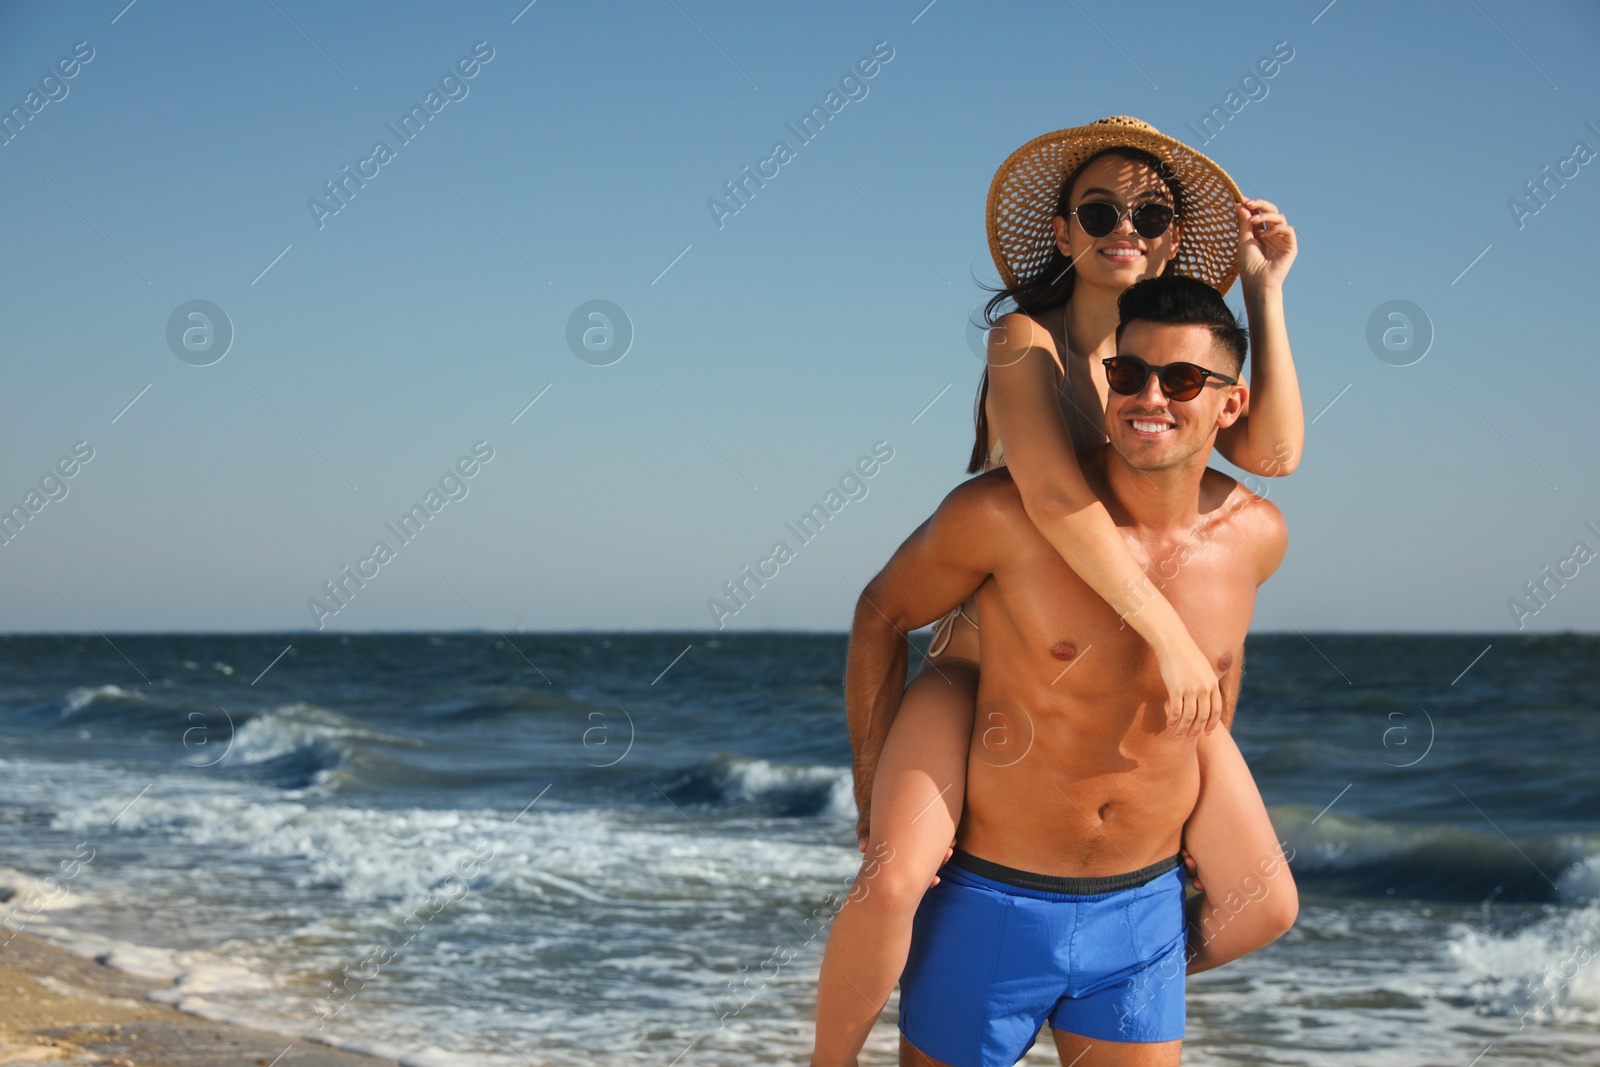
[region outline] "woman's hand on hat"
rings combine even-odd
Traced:
[[[1238,255],[1237,264],[1239,277],[1244,286],[1254,289],[1275,288],[1281,285],[1297,253],[1297,243],[1293,228],[1274,204],[1262,199],[1244,200],[1233,206],[1239,227]]]

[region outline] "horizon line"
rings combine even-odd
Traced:
[[[433,636],[449,634],[479,634],[503,637],[532,636],[626,635],[631,636],[696,636],[713,639],[725,636],[848,636],[850,629],[781,628],[718,630],[659,628],[610,628],[528,629],[511,632],[482,626],[449,628],[408,628],[349,630],[261,629],[37,630],[0,630],[0,639],[18,638],[108,636],[131,637],[162,636],[261,636],[292,637],[302,639],[359,636]],[[1487,637],[1500,639],[1526,637],[1600,637],[1600,628],[1588,630],[1572,628],[1544,631],[1385,629],[1346,628],[1301,631],[1287,628],[1252,630],[1246,636],[1307,636]],[[919,633],[933,628],[932,624],[908,632]]]

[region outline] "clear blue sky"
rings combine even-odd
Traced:
[[[383,538],[396,553],[326,625],[335,630],[466,628],[709,628],[707,600],[756,560],[878,440],[894,455],[728,627],[844,629],[858,587],[962,476],[979,368],[963,324],[995,276],[983,233],[983,200],[997,164],[1030,137],[1109,114],[1133,114],[1182,137],[1282,40],[1295,54],[1202,150],[1287,212],[1304,238],[1286,299],[1308,416],[1317,415],[1300,472],[1271,486],[1291,525],[1291,554],[1256,611],[1259,629],[1497,630],[1515,625],[1506,601],[1600,530],[1595,234],[1600,230],[1600,159],[1584,164],[1520,223],[1507,203],[1584,143],[1600,153],[1600,9],[1585,3],[1395,5],[1368,0],[1148,6],[955,0],[757,6],[705,1],[436,3],[8,3],[0,14],[0,106],[37,107],[0,148],[0,188],[7,210],[0,322],[0,505],[17,504],[79,440],[94,453],[0,552],[0,630],[299,629],[313,624],[306,602]],[[195,298],[221,306],[236,335],[219,363],[193,367],[168,348],[168,317]],[[1421,362],[1394,367],[1368,349],[1367,320],[1391,299],[1420,305],[1435,334]],[[636,337],[620,362],[580,361],[566,342],[573,310],[599,298],[624,308]],[[1600,561],[1556,588],[1529,630],[1600,629]],[[481,440],[495,453],[407,545],[385,530]],[[894,54],[808,145],[786,130],[880,42]],[[720,230],[706,202],[783,139],[795,154]],[[373,174],[321,228],[308,204],[347,165]],[[387,129],[433,89],[444,103],[409,144]],[[493,58],[438,87],[479,41]],[[94,57],[39,85],[84,40]],[[395,150],[388,162],[363,164],[380,138]]]

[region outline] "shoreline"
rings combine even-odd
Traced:
[[[219,1053],[232,1063],[268,1065],[281,1062],[303,1067],[397,1067],[397,1061],[343,1050],[283,1034],[225,1022],[214,1022],[148,998],[149,993],[162,989],[164,984],[76,955],[41,937],[21,932],[0,948],[0,1067],[16,1064],[108,1064],[114,1067],[197,1067],[214,1063]]]

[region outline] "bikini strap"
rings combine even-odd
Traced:
[[[936,625],[927,654],[930,658],[944,653],[953,634],[955,619],[964,618],[975,630],[979,628],[977,623],[964,610],[962,605],[958,604],[954,609],[941,618]]]

